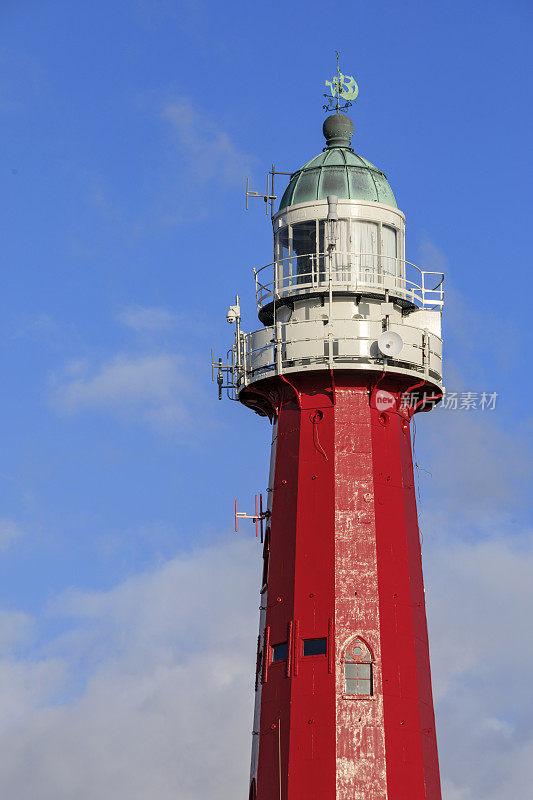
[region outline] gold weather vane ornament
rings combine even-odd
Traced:
[[[354,77],[342,74],[339,68],[339,52],[336,50],[337,66],[337,75],[330,81],[325,81],[325,85],[330,87],[331,94],[323,94],[329,102],[322,107],[327,111],[335,111],[338,113],[347,109],[358,96],[358,87]],[[341,106],[341,99],[347,101]]]

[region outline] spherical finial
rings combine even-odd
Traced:
[[[333,147],[350,147],[351,142],[351,138],[354,132],[354,125],[351,119],[345,113],[338,113],[328,116],[323,124],[323,132],[326,139],[326,144],[328,148]]]

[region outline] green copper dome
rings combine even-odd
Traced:
[[[340,199],[362,200],[383,203],[390,206],[397,207],[393,193],[387,181],[386,175],[366,159],[356,154],[350,146],[350,139],[353,132],[353,125],[350,119],[343,114],[336,114],[327,118],[323,127],[327,145],[323,152],[314,158],[293,174],[280,202],[279,210],[300,203],[326,199],[328,195],[335,195]]]

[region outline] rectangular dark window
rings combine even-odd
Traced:
[[[272,662],[287,660],[288,650],[288,646],[286,642],[275,645],[272,646]]]
[[[303,656],[320,655],[327,655],[327,638],[318,638],[316,639],[309,639],[303,641]]]

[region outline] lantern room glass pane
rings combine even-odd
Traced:
[[[367,254],[376,254],[379,252],[378,247],[378,240],[379,226],[375,223],[356,220],[352,222],[352,248],[354,253]]]
[[[355,255],[355,261],[358,272],[358,280],[364,283],[374,283],[378,282],[379,246],[379,226],[375,223],[356,220],[352,222],[352,251]]]
[[[294,267],[297,277],[297,284],[312,283],[316,267],[316,220],[304,222],[298,223],[292,226],[292,245],[293,253],[296,257]]]
[[[288,227],[280,228],[276,233],[276,259],[278,260],[288,258],[289,254],[289,231]]]
[[[292,226],[293,240],[293,250],[296,255],[314,254],[316,250],[316,221],[311,221],[298,223]]]
[[[325,280],[325,253],[326,245],[325,241],[326,237],[326,231],[325,233],[326,224],[325,220],[320,220],[318,223],[318,271],[319,275],[318,278],[321,283]]]
[[[332,279],[337,282],[349,283],[351,279],[350,236],[350,224],[349,220],[341,219],[336,224],[335,230],[337,236],[336,247],[332,255]]]
[[[287,285],[287,278],[290,272],[290,264],[289,257],[290,253],[289,246],[289,227],[280,228],[276,233],[275,243],[276,261],[276,276],[277,290],[282,291]]]
[[[389,226],[383,225],[382,228],[382,259],[383,273],[386,275],[397,275],[397,230]]]

